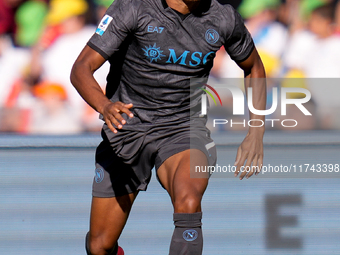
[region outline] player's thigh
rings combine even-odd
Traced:
[[[171,197],[173,202],[180,198],[184,196],[190,196],[200,198],[203,194],[208,184],[208,175],[204,174],[199,176],[195,175],[195,170],[196,166],[208,166],[208,161],[206,155],[201,150],[195,149],[189,149],[173,155],[164,161],[164,163],[158,168],[157,173],[159,179],[161,183],[168,192]]]
[[[133,204],[133,203],[138,193],[136,190],[136,192],[121,196],[117,197],[104,198],[96,197],[92,198],[91,212],[90,223],[90,239],[95,239],[100,238],[101,241],[105,243],[105,247],[106,246],[114,245],[118,239],[125,225]]]

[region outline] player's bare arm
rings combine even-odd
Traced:
[[[112,102],[105,96],[101,88],[95,79],[93,75],[96,70],[103,65],[106,60],[98,53],[92,49],[88,46],[85,47],[75,62],[71,72],[71,82],[78,92],[89,105],[98,112],[102,114],[104,118],[105,122],[111,130],[115,133],[117,133],[116,128],[121,129],[126,122],[126,121],[121,115],[121,113],[125,113],[132,118],[133,116],[129,109],[133,107],[132,103]]]
[[[250,127],[247,135],[238,149],[235,164],[237,168],[235,172],[235,177],[237,177],[243,165],[245,169],[250,169],[250,171],[242,171],[239,177],[241,181],[244,177],[249,178],[254,174],[255,169],[257,175],[260,172],[263,161],[263,137],[265,130],[264,126],[260,127]],[[245,82],[246,92],[248,87],[252,87],[252,96],[255,109],[264,110],[266,106],[266,83],[264,78],[266,77],[264,68],[261,60],[255,48],[252,53],[245,61],[238,63],[239,66],[244,70],[245,76]],[[250,119],[258,119],[264,122],[265,116],[256,115],[250,112]]]

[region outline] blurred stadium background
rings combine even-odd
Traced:
[[[0,0],[0,254],[43,254],[84,254],[84,236],[87,231],[91,196],[91,186],[94,173],[94,150],[100,139],[99,132],[103,123],[98,119],[98,114],[86,105],[69,82],[69,76],[72,64],[94,31],[97,23],[113,0]],[[340,1],[322,0],[219,0],[231,4],[240,11],[262,57],[268,76],[272,78],[298,79],[307,78],[298,85],[311,91],[312,99],[308,106],[314,114],[308,118],[296,115],[294,109],[288,110],[291,118],[299,119],[301,124],[289,133],[279,127],[270,129],[265,138],[265,162],[273,165],[308,164],[339,164],[340,134],[340,107],[338,79],[340,75]],[[204,254],[235,254],[302,255],[340,254],[339,240],[340,236],[340,180],[335,173],[330,179],[292,175],[271,178],[261,176],[240,182],[227,175],[212,179],[203,202],[205,238]],[[120,242],[127,254],[166,254],[172,232],[172,210],[169,198],[153,177],[148,192],[140,194]],[[238,145],[244,136],[244,130],[213,130],[213,137],[218,144],[219,164],[233,164]],[[209,83],[218,84],[226,79],[242,78],[242,73],[222,48],[217,54]],[[104,90],[106,83],[105,79],[109,68],[106,63],[95,75]],[[224,94],[222,102],[231,105],[230,95]],[[290,86],[283,82],[278,86]]]

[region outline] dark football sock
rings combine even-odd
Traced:
[[[170,250],[169,255],[201,255],[203,248],[203,238],[201,226],[202,213],[201,212],[197,213],[174,213],[173,217],[174,221],[175,229],[172,238],[170,246]]]

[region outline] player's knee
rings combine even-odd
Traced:
[[[101,236],[97,237],[92,237],[89,242],[90,255],[109,255],[114,248],[116,243],[111,241],[105,240],[105,237]]]
[[[202,196],[197,194],[184,194],[186,195],[182,195],[176,198],[174,202],[174,209],[176,213],[192,213],[199,212],[201,208],[201,202]]]

